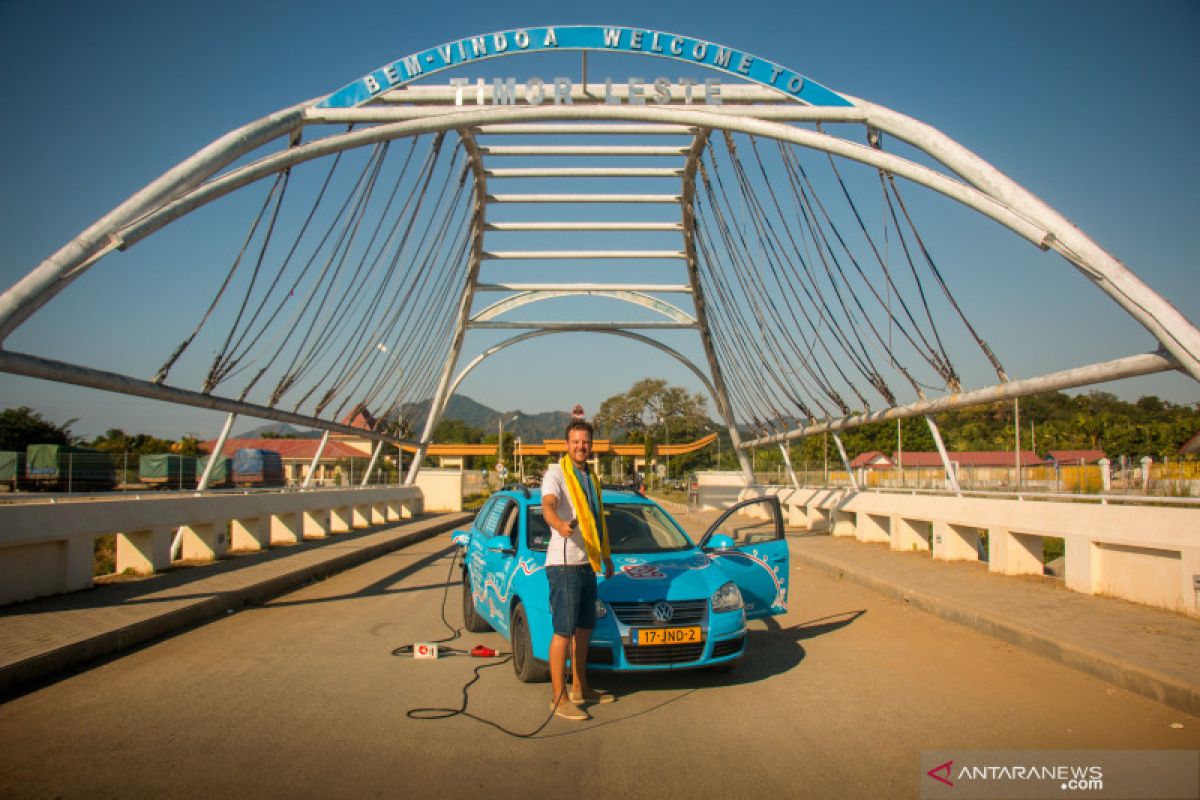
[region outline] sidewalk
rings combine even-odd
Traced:
[[[276,596],[310,581],[346,569],[461,525],[471,518],[471,514],[426,514],[410,521],[316,539],[297,545],[233,557],[197,567],[180,567],[147,579],[98,584],[93,589],[20,603],[0,609],[0,699],[29,684],[243,607]]]
[[[989,573],[985,563],[933,561],[928,554],[893,552],[884,545],[860,543],[852,539],[812,534],[789,534],[790,554],[796,562],[858,583],[930,613],[977,630],[1191,714],[1200,717],[1200,621],[1180,614],[1105,597],[1084,595],[1066,589],[1060,580],[1033,576],[1010,577]]]

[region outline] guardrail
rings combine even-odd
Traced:
[[[408,518],[425,510],[425,495],[419,486],[395,486],[289,491],[265,491],[148,497],[12,503],[0,506],[0,604],[89,588],[93,585],[93,555],[96,538],[116,533],[116,572],[151,574],[171,566],[173,543],[178,538],[182,560],[203,561],[219,558],[229,553],[255,551]]]
[[[845,488],[807,489],[756,486],[739,489],[739,498],[775,493],[788,514],[790,525],[853,538],[864,543],[886,543],[892,550],[923,552],[938,560],[986,560],[990,572],[1007,575],[1044,575],[1043,539],[1053,537],[1064,541],[1064,582],[1068,589],[1089,594],[1102,594],[1200,617],[1200,507],[1177,507],[1166,503],[1148,505],[1145,498],[1105,497],[1106,503],[1079,502],[1090,496],[1072,494],[1069,500],[1038,500],[966,495],[960,496],[910,492],[860,491]],[[728,479],[723,476],[708,496],[725,497],[729,492]],[[703,474],[700,480],[700,506],[707,505]]]

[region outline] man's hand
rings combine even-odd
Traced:
[[[604,577],[607,579],[612,577],[615,573],[615,568],[611,558],[604,558]]]

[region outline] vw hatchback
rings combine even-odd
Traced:
[[[784,613],[787,608],[789,558],[778,499],[769,496],[745,501],[726,511],[698,542],[693,542],[673,517],[655,502],[635,492],[605,489],[602,500],[616,574],[608,579],[598,576],[597,619],[588,655],[589,669],[631,671],[735,666],[746,650],[746,620]],[[516,488],[495,493],[481,509],[469,531],[455,531],[453,541],[463,549],[462,603],[465,627],[474,633],[494,629],[510,641],[517,678],[526,682],[547,680],[552,623],[544,561],[554,535],[542,516],[541,491]]]

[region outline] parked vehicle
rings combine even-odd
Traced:
[[[234,484],[238,486],[282,486],[284,482],[282,459],[278,452],[268,450],[243,448],[236,451],[232,460]]]
[[[116,474],[112,460],[108,453],[88,448],[66,446],[54,444],[40,444],[27,446],[25,462],[25,475],[33,489],[48,491],[111,491],[116,485]]]
[[[166,489],[177,488],[192,488],[196,480],[196,459],[175,454],[144,454],[139,457],[139,481],[143,483]]]
[[[616,574],[610,579],[599,578],[596,625],[587,657],[589,669],[632,671],[714,667],[731,668],[744,656],[746,645],[746,620],[784,613],[787,609],[789,555],[778,498],[763,497],[740,503],[721,516],[697,544],[659,504],[633,491],[604,489],[605,516]],[[523,682],[546,680],[552,624],[544,562],[547,547],[553,542],[552,532],[542,516],[541,493],[517,487],[495,493],[478,513],[470,529],[453,533],[453,541],[463,549],[462,605],[466,629],[477,632],[494,629],[510,641],[516,675]]]
[[[196,484],[206,470],[209,459],[215,457],[217,461],[209,477],[208,488],[218,488],[231,486],[233,481],[233,474],[229,457],[221,455],[222,456],[203,456],[198,459],[196,464],[195,477]]]

